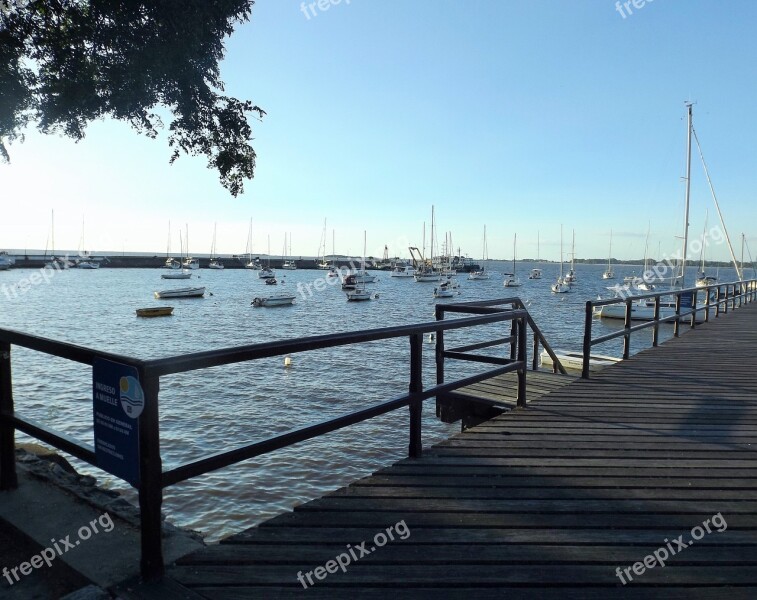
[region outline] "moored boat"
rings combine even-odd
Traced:
[[[169,306],[164,306],[160,307],[155,307],[136,309],[136,315],[140,317],[150,317],[171,316],[173,312],[174,308]]]
[[[574,351],[555,349],[554,353],[566,371],[582,371],[583,365],[583,354],[579,351]],[[621,358],[598,354],[590,354],[589,367],[590,372],[595,372],[605,367],[621,361]],[[552,358],[546,350],[542,350],[540,357],[540,366],[543,368],[553,368],[553,362]]]
[[[186,298],[203,297],[205,293],[205,287],[189,287],[187,288],[177,288],[169,290],[157,291],[153,293],[157,299],[172,298]]]
[[[292,305],[296,297],[295,295],[284,293],[274,294],[269,296],[255,297],[252,301],[252,305],[256,307],[272,307]]]

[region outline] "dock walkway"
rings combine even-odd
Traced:
[[[594,375],[591,380],[578,379],[535,400],[524,410],[510,411],[424,451],[423,458],[403,460],[353,484],[185,558],[168,569],[168,576],[202,597],[220,600],[285,597],[330,598],[561,598],[603,599],[612,598],[756,598],[757,590],[757,304],[751,304]],[[332,560],[365,542],[366,555],[334,573]],[[394,525],[395,539],[380,547],[380,534]],[[313,585],[304,590],[297,573],[312,573]],[[667,566],[652,564],[655,551]]]

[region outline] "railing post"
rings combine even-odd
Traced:
[[[533,336],[532,345],[532,370],[538,370],[539,362],[539,341],[538,336],[536,332],[532,332]]]
[[[660,297],[658,294],[655,298],[654,312],[653,317],[654,321],[652,343],[652,347],[657,347],[659,343],[659,329],[660,307]]]
[[[690,326],[693,329],[696,325],[696,318],[698,309],[697,308],[697,297],[698,293],[696,289],[690,293],[691,297],[691,312],[692,310]]]
[[[517,359],[521,365],[518,371],[518,385],[517,400],[516,404],[517,408],[526,408],[526,376],[527,370],[526,363],[527,357],[526,353],[527,333],[526,329],[527,327],[526,317],[521,317],[518,321],[517,329],[518,333],[517,352]]]
[[[592,301],[587,301],[585,305],[585,318],[583,344],[582,371],[582,378],[587,379],[590,377],[590,361],[592,329],[593,309]]]
[[[680,291],[676,293],[675,308],[674,333],[674,337],[679,337],[680,321],[681,297],[681,293]]]
[[[704,312],[705,316],[704,317],[704,322],[707,323],[709,322],[710,302],[711,289],[709,286],[704,289],[706,293],[704,307],[705,305]]]
[[[630,333],[632,309],[632,298],[627,298],[625,302],[626,302],[626,307],[624,323],[624,330],[623,357],[624,361],[630,357]]]
[[[0,342],[0,490],[5,491],[18,488],[15,454],[15,426],[5,420],[14,415],[14,404],[12,391],[11,346],[8,342]]]
[[[726,284],[725,289],[724,309],[723,311],[725,315],[726,313],[727,315],[729,306],[728,307],[729,301],[729,286],[730,285]]]
[[[436,332],[435,356],[436,368],[436,380],[437,384],[443,384],[445,375],[444,370],[444,331],[442,330]],[[444,320],[445,311],[443,305],[437,304],[435,308],[435,317],[438,322]]]
[[[141,574],[144,581],[153,581],[161,578],[164,574],[164,564],[162,550],[162,524],[161,513],[163,496],[162,485],[162,463],[160,451],[159,412],[159,377],[145,377],[144,370],[140,369],[139,375],[144,394],[144,408],[139,420],[140,432],[140,474],[139,497],[141,528]]]
[[[517,344],[515,338],[517,338],[518,332],[517,328],[517,324],[514,319],[511,323],[511,330],[510,334],[513,339],[510,344],[510,360],[515,360],[517,352]]]
[[[422,377],[422,334],[412,334],[410,338],[411,357],[410,358],[410,381],[409,390],[410,394],[416,394],[422,392],[423,388]],[[409,450],[408,454],[410,458],[420,458],[422,454],[422,440],[421,433],[422,411],[422,400],[412,400],[409,407],[410,415],[410,429]]]
[[[719,317],[721,302],[721,288],[719,284],[715,289],[715,318]]]

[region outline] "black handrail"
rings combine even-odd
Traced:
[[[503,373],[518,371],[517,407],[526,405],[526,325],[538,330],[521,302],[515,309],[505,310],[476,306],[467,311],[464,304],[455,305],[460,312],[469,312],[475,315],[457,319],[279,341],[150,360],[143,360],[99,351],[6,329],[0,329],[0,491],[17,488],[15,460],[15,431],[23,431],[98,468],[94,448],[19,415],[14,406],[11,364],[11,347],[15,345],[90,365],[100,358],[135,367],[144,393],[144,409],[139,418],[139,460],[140,472],[138,485],[141,527],[141,572],[145,581],[160,578],[164,572],[161,536],[161,515],[163,488],[232,464],[301,442],[406,406],[410,409],[408,456],[420,457],[422,453],[421,425],[422,403],[427,399]],[[408,393],[363,409],[209,456],[164,472],[162,468],[159,422],[159,392],[161,376],[270,357],[406,336],[410,343],[410,377]],[[510,335],[484,344],[454,349],[449,356],[467,360],[482,360],[499,366],[486,372],[447,383],[442,380],[434,387],[424,389],[422,379],[423,334],[433,333],[442,338],[444,331],[494,323],[511,322]],[[469,351],[497,344],[511,344],[510,359],[465,354]]]
[[[679,337],[682,319],[690,316],[690,328],[696,328],[697,313],[704,312],[704,323],[710,322],[710,311],[714,308],[715,317],[719,316],[722,307],[722,312],[728,313],[729,302],[732,310],[757,299],[757,278],[722,284],[718,283],[705,286],[648,293],[602,300],[587,301],[585,307],[585,318],[583,348],[582,378],[589,379],[591,347],[623,336],[623,359],[628,359],[630,355],[630,337],[632,333],[646,328],[653,327],[652,347],[659,346],[659,327],[661,323],[674,322],[674,337]],[[624,326],[621,330],[592,339],[592,326],[595,308],[611,305],[625,303]],[[631,326],[633,304],[638,301],[654,299],[654,310],[652,319],[639,325]],[[675,313],[666,317],[660,317],[661,297],[675,297]],[[691,295],[691,309],[681,312],[681,299],[682,295]],[[704,303],[701,307],[697,305],[697,295],[704,292]]]

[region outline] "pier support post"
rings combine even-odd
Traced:
[[[416,394],[423,391],[422,374],[422,334],[414,334],[410,336],[411,355],[410,360],[410,381],[409,390],[410,394]],[[422,431],[421,427],[422,419],[422,399],[412,400],[409,407],[410,413],[410,431],[409,450],[408,454],[410,458],[420,458],[422,454]]]
[[[691,294],[691,312],[692,310],[690,325],[692,329],[696,327],[696,318],[698,310],[697,307],[697,290],[694,290]]]
[[[140,417],[140,474],[139,497],[141,528],[141,574],[144,581],[156,581],[164,575],[164,563],[162,551],[162,462],[160,452],[159,413],[159,377],[146,377],[144,371],[140,369],[140,381],[143,389],[145,402],[144,409]]]
[[[14,414],[14,404],[12,392],[11,345],[6,342],[0,342],[0,490],[5,491],[18,488],[15,457],[15,427],[9,420]]]
[[[442,330],[436,332],[435,356],[436,368],[436,381],[438,385],[444,383],[444,331]],[[437,304],[435,308],[435,317],[438,322],[444,320],[444,309],[443,305]]]
[[[625,332],[623,338],[623,360],[630,358],[630,335],[632,308],[632,298],[626,298],[626,306],[624,324],[624,328]]]
[[[585,318],[583,344],[582,371],[582,378],[587,379],[590,377],[590,364],[591,342],[592,330],[593,306],[591,301],[587,301],[585,305]]]
[[[516,404],[518,408],[526,408],[526,392],[527,356],[526,351],[527,335],[527,327],[526,318],[522,317],[517,322],[517,331],[518,335],[517,348],[517,360],[522,364],[518,371],[518,388]]]

